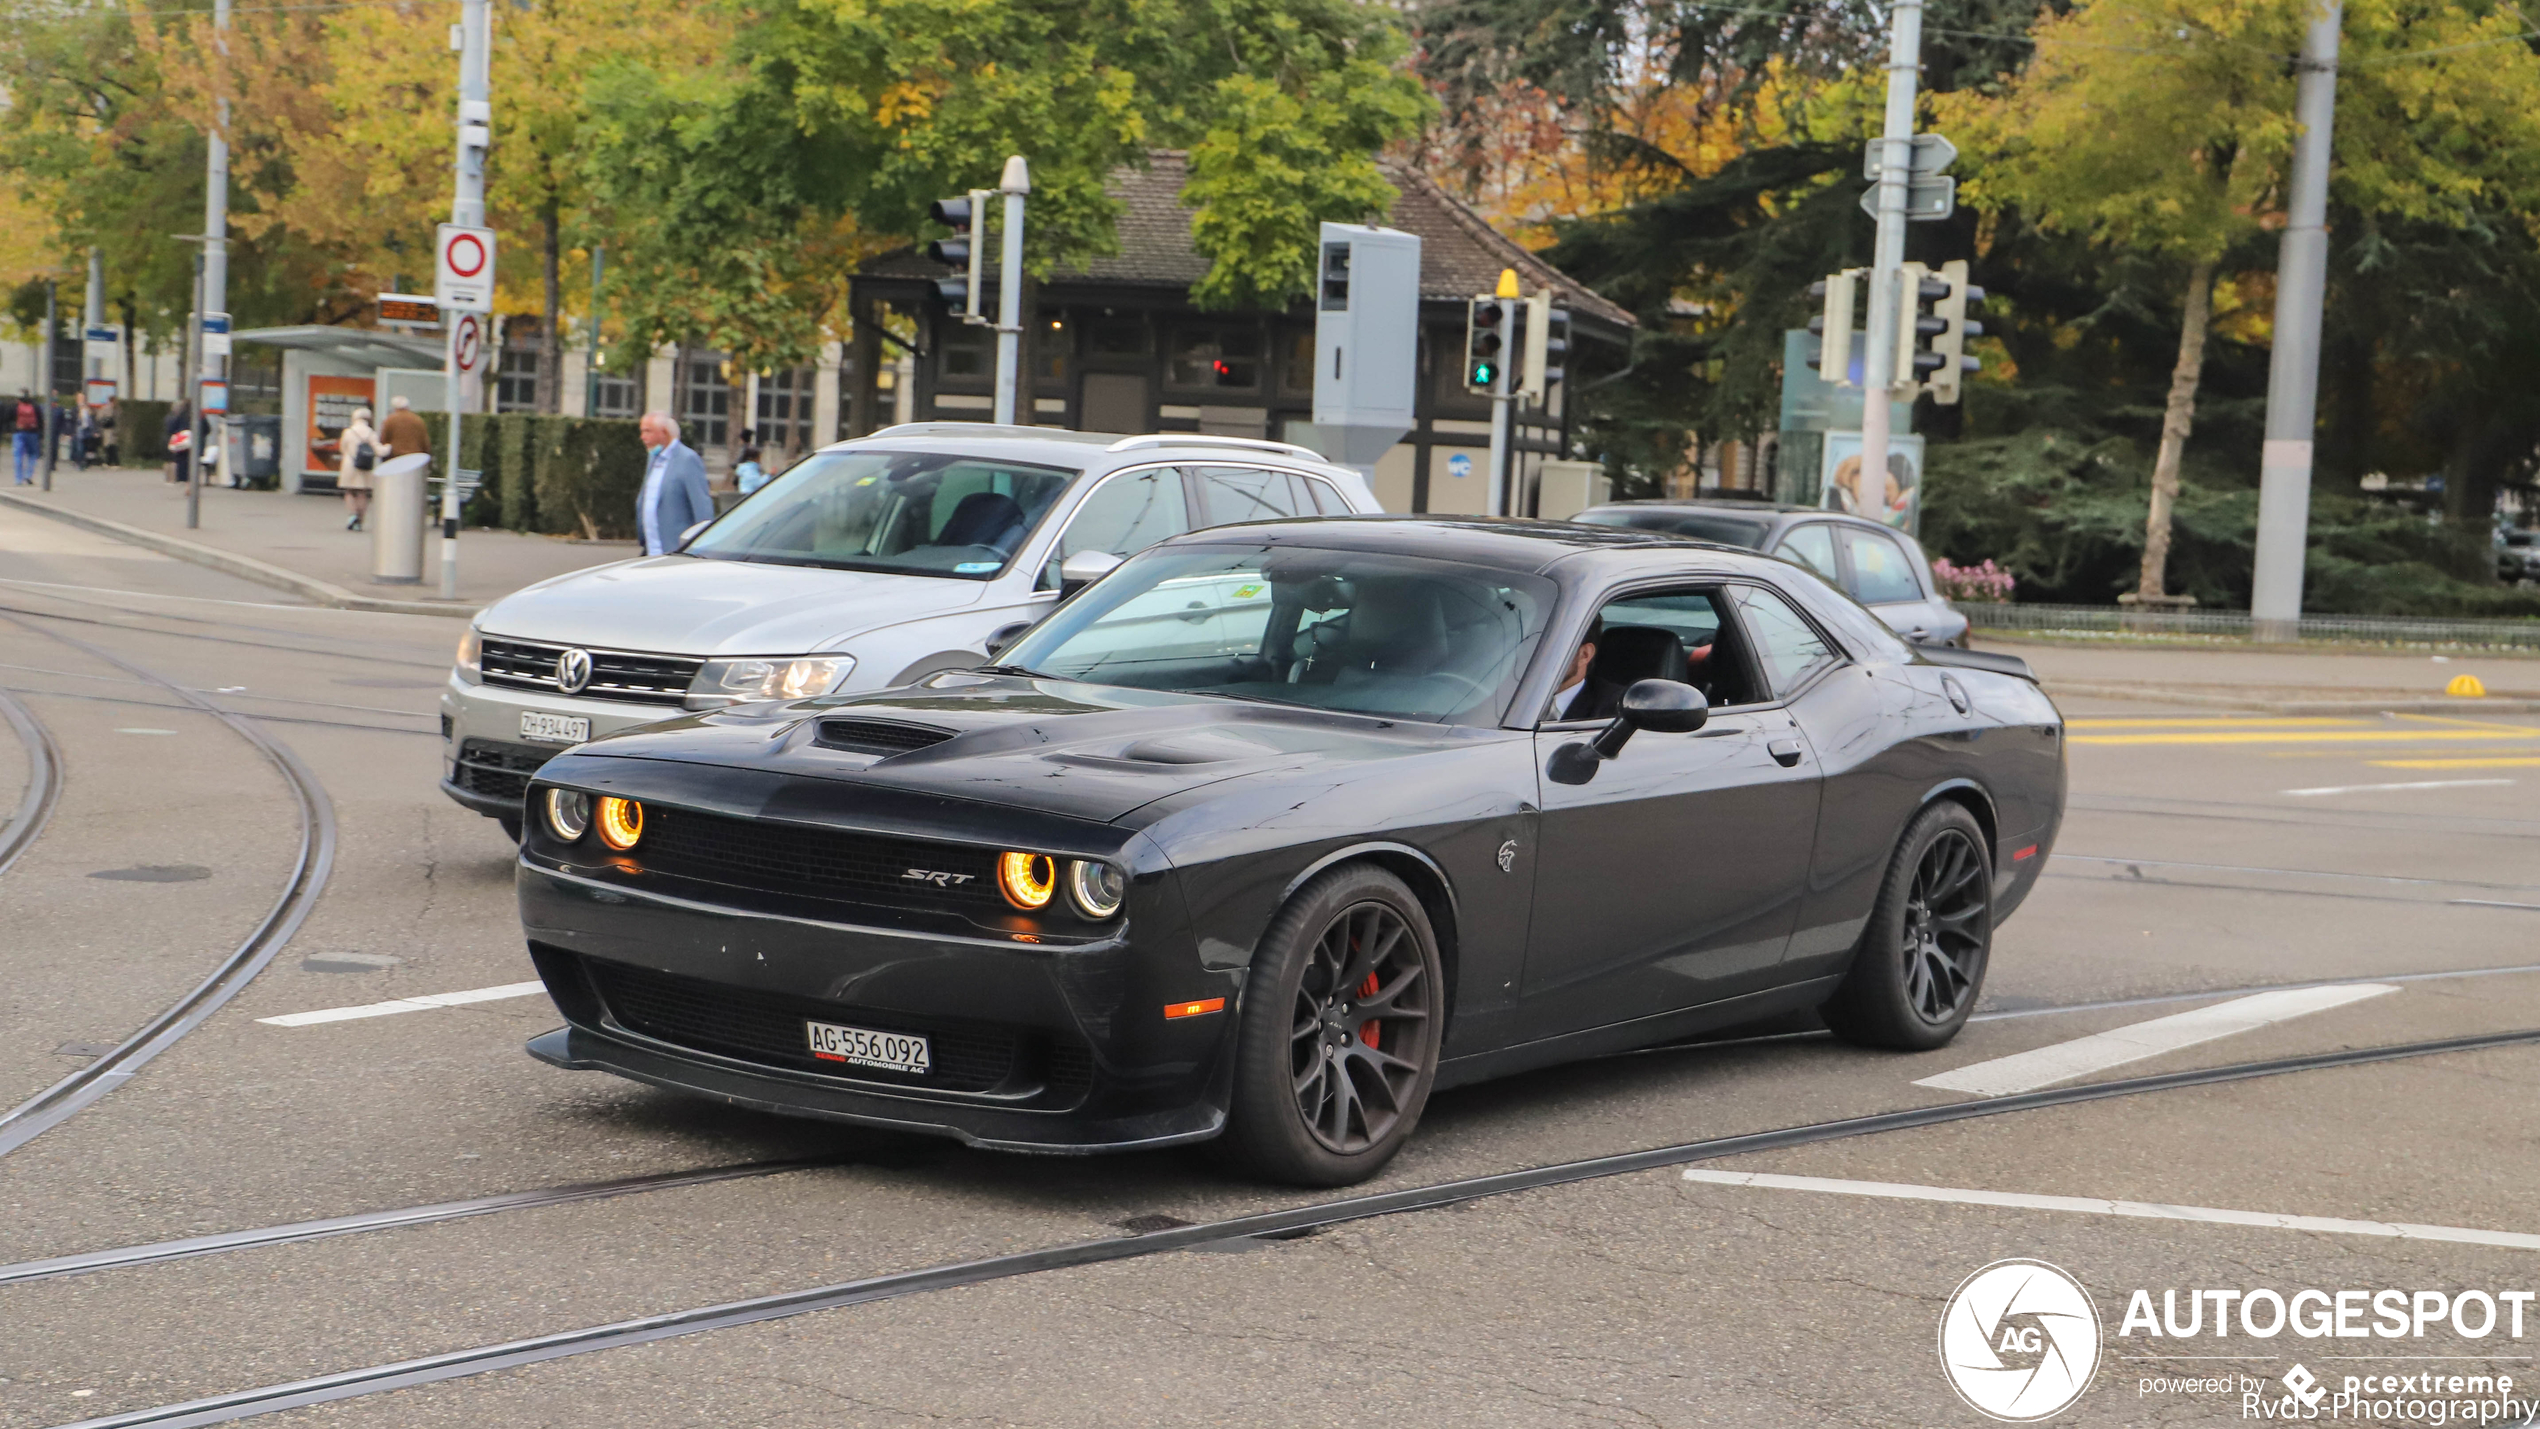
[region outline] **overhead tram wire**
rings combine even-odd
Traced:
[[[1714,1139],[1373,1194],[1102,1241],[1080,1242],[600,1325],[84,1420],[56,1429],[189,1429],[618,1348],[1051,1271],[1120,1262],[1226,1242],[1290,1237],[1328,1226],[1740,1155],[2149,1093],[2420,1057],[2540,1043],[2540,1027],[2485,1035],[2381,1046],[2193,1070],[1932,1106]]]
[[[8,723],[24,750],[27,767],[26,781],[19,803],[4,826],[0,826],[0,873],[4,873],[35,841],[51,817],[57,803],[63,779],[63,760],[49,730],[12,691],[0,688],[0,722]]]
[[[300,808],[301,840],[294,867],[274,905],[238,948],[196,987],[125,1040],[29,1100],[0,1115],[0,1155],[9,1154],[104,1096],[199,1025],[264,969],[306,919],[331,873],[338,836],[333,808],[321,784],[294,751],[261,730],[256,723],[91,643],[7,614],[8,622],[62,643],[170,691],[191,707],[215,717],[264,755],[276,767]]]

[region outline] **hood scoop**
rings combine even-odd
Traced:
[[[1139,763],[1184,766],[1259,759],[1283,753],[1278,749],[1230,732],[1207,730],[1145,738],[1131,742],[1121,752],[1122,759]]]
[[[926,748],[952,738],[955,731],[926,725],[874,719],[828,718],[817,721],[815,743],[823,748],[888,757]]]

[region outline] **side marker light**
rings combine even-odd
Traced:
[[[1221,1012],[1227,1003],[1224,997],[1206,999],[1166,1005],[1164,1015],[1168,1021],[1211,1014]]]

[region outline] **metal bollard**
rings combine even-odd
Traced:
[[[425,497],[426,475],[431,459],[427,453],[412,453],[381,462],[372,473],[373,496],[366,523],[371,532],[373,545],[373,581],[385,584],[420,584],[423,570],[426,524]]]

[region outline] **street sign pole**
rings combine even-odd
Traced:
[[[43,456],[41,467],[42,490],[49,493],[52,488],[56,448],[59,436],[54,372],[56,364],[55,346],[57,335],[57,280],[47,278],[42,353],[42,377],[37,389],[39,394]]]
[[[489,19],[488,0],[464,0],[458,36],[460,61],[454,192],[450,223],[454,228],[481,229],[484,224],[484,159],[490,143]],[[445,396],[448,421],[447,450],[442,466],[440,596],[456,600],[458,593],[458,536],[462,415],[462,337],[477,336],[477,360],[483,353],[479,319],[471,312],[452,312],[451,294],[436,288],[449,322],[445,355]],[[494,278],[491,242],[486,240],[476,256],[489,298]],[[444,274],[451,268],[453,240],[446,230],[441,237],[439,262]]]
[[[2261,485],[2252,592],[2253,636],[2265,642],[2297,639],[2303,597],[2327,245],[2325,205],[2342,15],[2341,0],[2323,0],[2309,21],[2298,66],[2296,114],[2302,128],[2291,167],[2288,222],[2281,236],[2267,407],[2262,448]]]
[[[1000,306],[995,330],[998,334],[994,421],[1005,426],[1018,421],[1019,341],[1023,331],[1021,305],[1023,238],[1026,198],[1030,189],[1028,166],[1024,156],[1014,154],[1006,161],[999,186],[1004,198],[1000,285]]]
[[[1891,431],[1890,392],[1895,383],[1895,352],[1900,303],[1899,274],[1902,266],[1913,149],[1917,76],[1923,8],[1922,0],[1897,0],[1891,11],[1891,46],[1876,199],[1876,241],[1870,277],[1864,379],[1862,468],[1865,473],[1886,471]]]

